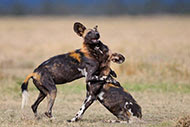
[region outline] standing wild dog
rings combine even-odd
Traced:
[[[98,40],[100,37],[99,33],[96,26],[94,29],[88,29],[83,25],[82,24],[78,22],[74,24],[74,30],[78,35],[84,39],[83,46],[82,48],[65,54],[55,56],[47,60],[37,67],[33,72],[34,73],[29,74],[24,81],[21,87],[22,91],[22,108],[24,107],[27,97],[27,92],[28,82],[30,78],[32,78],[34,84],[40,92],[38,97],[37,99],[31,107],[36,117],[37,115],[37,110],[38,106],[43,100],[47,95],[48,97],[48,105],[47,112],[45,112],[45,115],[50,118],[52,117],[52,108],[56,97],[57,91],[56,84],[63,84],[85,76],[87,80],[91,80],[96,71],[99,67],[100,59],[97,59],[96,53],[93,49],[100,49],[96,51],[109,51],[108,47],[99,41]],[[102,53],[97,53],[97,54],[101,54]],[[114,75],[113,71],[111,71]]]
[[[82,106],[78,112],[75,116],[75,117],[70,120],[67,121],[69,122],[73,122],[77,121],[82,118],[82,116],[89,106],[97,99],[102,104],[114,115],[120,120],[129,122],[131,114],[132,115],[141,118],[142,116],[141,108],[137,103],[130,93],[125,90],[120,84],[120,83],[113,79],[110,73],[109,65],[111,60],[115,62],[120,64],[124,62],[125,58],[120,54],[116,53],[114,53],[106,60],[102,64],[97,72],[100,72],[95,77],[97,80],[86,82],[86,86],[87,92],[86,98]],[[103,77],[103,75],[107,75],[105,80],[98,79],[100,77]]]

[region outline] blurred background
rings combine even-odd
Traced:
[[[70,51],[81,47],[82,43],[82,39],[77,36],[73,31],[73,26],[74,22],[79,21],[91,28],[98,24],[101,36],[101,40],[111,48],[115,52],[120,52],[124,54],[126,58],[126,62],[121,65],[112,65],[115,70],[119,75],[118,80],[125,84],[139,84],[141,87],[146,86],[141,84],[150,84],[156,86],[161,86],[168,90],[166,86],[169,84],[177,88],[182,86],[189,87],[190,83],[190,69],[189,65],[190,49],[189,37],[190,31],[190,0],[90,0],[19,0],[0,0],[0,44],[1,48],[0,53],[0,82],[4,81],[6,78],[15,79],[21,82],[27,74],[31,72],[37,66],[42,62],[52,56]],[[156,84],[163,84],[161,85],[154,85]]]
[[[3,15],[57,15],[110,15],[108,16],[116,15],[123,15],[127,14],[131,15],[152,14],[189,14],[190,12],[190,1],[188,0],[89,0],[55,0],[1,0],[0,3],[0,14]]]
[[[108,46],[112,51],[121,53],[126,57],[126,61],[122,65],[112,64],[111,66],[118,76],[117,80],[131,93],[142,107],[143,111],[143,122],[138,122],[129,125],[135,127],[139,126],[144,127],[151,126],[162,127],[175,126],[178,118],[185,115],[190,114],[190,97],[189,99],[190,88],[190,0],[0,0],[0,96],[0,126],[17,126],[21,127],[30,126],[49,126],[50,123],[53,126],[103,126],[111,126],[100,121],[108,119],[114,119],[113,115],[96,103],[92,107],[84,116],[84,121],[79,123],[68,124],[64,120],[71,118],[79,108],[85,97],[85,78],[70,83],[58,86],[58,95],[54,109],[55,116],[59,120],[52,123],[47,122],[47,120],[35,121],[29,105],[26,109],[27,120],[22,120],[19,112],[21,99],[20,88],[21,84],[27,75],[32,72],[40,64],[44,61],[53,56],[75,50],[82,46],[83,39],[73,32],[73,24],[77,21],[81,22],[88,28],[92,28],[97,24],[101,37],[101,41]],[[30,100],[30,105],[34,102],[38,94],[38,91],[30,80],[29,86]],[[42,104],[42,108],[38,111],[42,114],[45,109],[46,104]]]

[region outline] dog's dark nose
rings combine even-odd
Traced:
[[[99,39],[100,38],[100,34],[98,33],[96,33],[96,39]]]

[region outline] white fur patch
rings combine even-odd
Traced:
[[[87,103],[90,99],[91,101],[91,96],[89,96],[87,100]]]
[[[105,80],[107,77],[108,76],[103,76],[99,79],[101,80]]]
[[[80,111],[77,113],[78,115],[79,118],[82,114],[85,108],[85,105],[83,104]]]
[[[22,102],[21,109],[23,109],[26,104],[27,104],[29,95],[27,91],[25,89],[22,93]]]
[[[125,109],[127,106],[128,105],[133,105],[133,103],[131,102],[126,102],[124,106]],[[132,114],[133,117],[133,111],[132,113],[131,109],[128,110],[130,114]]]
[[[86,101],[86,103],[84,103],[81,108],[80,111],[78,111],[77,115],[73,118],[70,120],[74,122],[75,121],[77,120],[75,119],[80,119],[81,118],[83,113],[84,113],[85,106],[88,101],[92,100],[91,99],[91,96],[89,96]]]
[[[132,113],[131,109],[127,110],[130,111],[128,112],[132,114],[133,117],[133,111]]]
[[[98,98],[101,100],[105,99],[103,98],[104,92],[100,92],[98,95]]]
[[[126,106],[130,103],[126,102],[125,105]]]
[[[75,116],[74,118],[71,119],[71,122],[75,122],[76,120]]]
[[[96,80],[97,78],[98,80],[98,76],[94,76]]]
[[[96,50],[100,50],[98,51],[102,54],[104,53],[99,49],[101,48],[96,46],[95,49]]]
[[[87,77],[87,73],[86,68],[82,69],[78,68],[79,71],[81,71],[82,75],[86,77]]]

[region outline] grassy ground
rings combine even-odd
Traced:
[[[23,113],[20,109],[21,98],[20,89],[20,84],[28,73],[32,72],[35,67],[48,58],[52,56],[70,51],[81,47],[82,40],[73,32],[72,28],[74,21],[80,21],[90,27],[98,24],[101,36],[101,40],[105,43],[115,52],[119,52],[125,55],[126,59],[125,63],[121,65],[112,64],[112,68],[118,73],[118,80],[135,98],[142,107],[143,111],[143,119],[139,121],[135,119],[127,126],[135,127],[166,127],[175,126],[178,118],[190,114],[189,104],[190,105],[190,45],[189,40],[190,30],[190,17],[161,16],[163,17],[118,17],[114,18],[96,17],[52,17],[28,17],[22,18],[6,17],[0,18],[0,94],[0,126],[16,126],[20,127],[29,126],[99,126],[126,126],[125,124],[113,124],[107,123],[104,121],[116,118],[103,107],[99,102],[95,102],[87,111],[84,116],[82,121],[75,123],[67,123],[66,120],[72,118],[79,109],[85,97],[85,88],[84,79],[60,86],[58,86],[58,94],[53,112],[56,118],[52,123],[42,115],[46,109],[46,100],[40,106],[38,110],[43,119],[37,120],[34,119],[30,106],[37,98],[38,92],[30,81],[29,87],[30,100]]]

